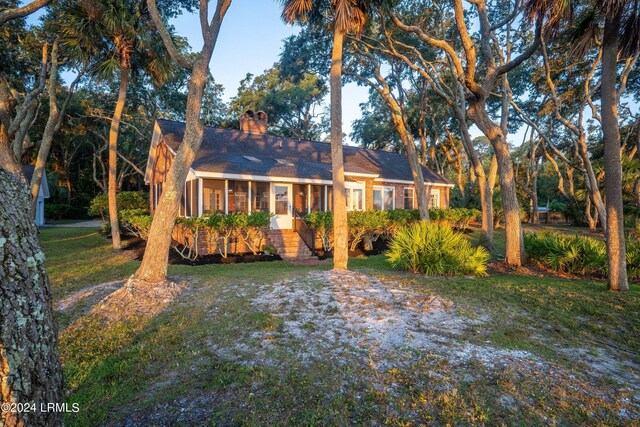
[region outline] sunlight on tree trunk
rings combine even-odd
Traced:
[[[342,62],[344,34],[336,29],[334,32],[330,74],[330,105],[331,131],[330,135],[332,164],[333,191],[334,227],[333,269],[338,270],[346,270],[348,265],[348,236],[347,213],[344,176],[344,165],[342,141]]]
[[[603,41],[601,97],[601,110],[604,145],[604,158],[607,228],[606,238],[608,257],[608,285],[610,290],[627,291],[629,287],[627,278],[622,189],[622,171],[620,149],[620,134],[618,122],[616,82],[617,82],[617,73],[618,35],[621,19],[620,12],[614,16],[607,15],[604,28]]]
[[[201,113],[204,94],[209,74],[209,65],[223,19],[231,3],[231,0],[218,0],[216,10],[210,24],[207,23],[207,3],[200,12],[204,45],[195,62],[191,63],[177,51],[163,23],[154,0],[148,0],[147,2],[156,27],[161,34],[166,47],[173,59],[181,65],[192,70],[189,85],[186,107],[186,120],[184,137],[170,168],[163,186],[163,191],[155,212],[142,262],[135,274],[131,277],[125,288],[130,289],[159,286],[166,282],[168,260],[174,225],[177,217],[187,175],[202,142],[204,129],[201,119]]]
[[[129,75],[129,67],[123,66],[121,71],[119,93],[117,102],[110,128],[109,137],[108,166],[108,195],[109,215],[111,230],[113,250],[121,250],[121,240],[118,216],[117,197],[117,157],[118,141],[120,124],[126,100]]]
[[[477,102],[470,102],[469,116],[489,139],[492,143],[498,164],[498,174],[505,218],[505,235],[506,245],[504,263],[516,267],[521,266],[524,261],[524,246],[520,214],[520,208],[517,197],[515,177],[512,160],[509,151],[508,145],[500,127],[491,121],[483,105]]]

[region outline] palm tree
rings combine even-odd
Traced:
[[[598,33],[598,29],[603,23],[602,45],[601,86],[600,90],[601,104],[601,118],[604,146],[604,158],[607,228],[606,239],[608,259],[608,286],[610,290],[625,291],[629,290],[626,268],[626,256],[624,228],[622,185],[622,170],[620,149],[621,143],[617,109],[618,100],[617,81],[619,57],[631,57],[640,50],[640,20],[639,1],[628,2],[617,0],[596,0],[589,3],[580,21],[575,29],[579,50],[583,51],[589,47]],[[549,28],[558,29],[571,15],[573,3],[569,1],[528,0],[527,9],[529,17],[546,17]]]
[[[109,212],[113,249],[120,250],[121,244],[116,197],[117,187],[117,151],[119,131],[126,100],[128,84],[132,74],[144,71],[150,75],[155,83],[160,84],[166,81],[172,71],[173,65],[163,46],[162,40],[155,35],[150,17],[143,4],[130,0],[109,0],[101,2],[85,0],[76,2],[68,1],[61,4],[58,12],[61,16],[57,25],[63,44],[75,59],[91,63],[93,74],[99,79],[119,82],[118,97],[111,121],[109,136],[108,163],[108,192]]]
[[[348,234],[342,139],[342,86],[341,82],[342,72],[343,45],[345,35],[349,33],[359,36],[363,32],[366,21],[367,13],[374,2],[361,0],[284,0],[283,19],[288,23],[310,23],[314,25],[323,25],[328,18],[333,34],[333,42],[330,72],[330,115],[331,125],[330,134],[332,165],[334,230],[334,256],[333,261],[335,270],[346,270],[348,262]]]

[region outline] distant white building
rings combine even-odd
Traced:
[[[39,227],[45,225],[44,204],[46,199],[50,197],[46,173],[46,169],[43,173],[42,181],[37,199],[35,219],[35,224]],[[32,165],[23,165],[23,172],[27,178],[27,182],[31,182],[35,167]]]

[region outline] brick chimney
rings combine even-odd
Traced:
[[[249,109],[244,113],[240,117],[240,128],[243,132],[252,133],[256,133],[263,134],[267,132],[267,114],[263,111],[259,111],[256,113]]]

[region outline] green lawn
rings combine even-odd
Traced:
[[[640,349],[640,288],[634,284],[629,294],[608,293],[604,282],[500,274],[485,278],[428,278],[391,270],[382,256],[350,260],[350,267],[359,274],[329,283],[328,264],[318,267],[295,266],[284,262],[169,268],[171,276],[187,285],[183,293],[154,318],[108,325],[97,323],[86,313],[105,293],[89,293],[56,314],[61,326],[61,355],[64,364],[68,401],[80,404],[81,412],[67,416],[67,426],[119,425],[126,419],[135,421],[133,425],[172,423],[178,425],[241,425],[450,424],[532,425],[547,424],[636,424],[640,415],[639,355]],[[89,229],[46,228],[40,232],[56,304],[94,285],[126,279],[139,264],[125,255],[114,255],[106,239]],[[387,328],[410,321],[413,339],[396,344],[394,333],[376,335],[358,325],[378,328],[385,316],[392,317]],[[416,302],[430,301],[434,295],[453,305],[432,323],[420,310],[406,311]],[[438,345],[422,348],[417,338],[434,336]],[[348,280],[355,280],[353,295],[344,296],[350,287]],[[361,341],[364,337],[376,337],[384,343]],[[495,240],[499,249],[503,239],[499,230]],[[477,354],[465,356],[471,347]]]

